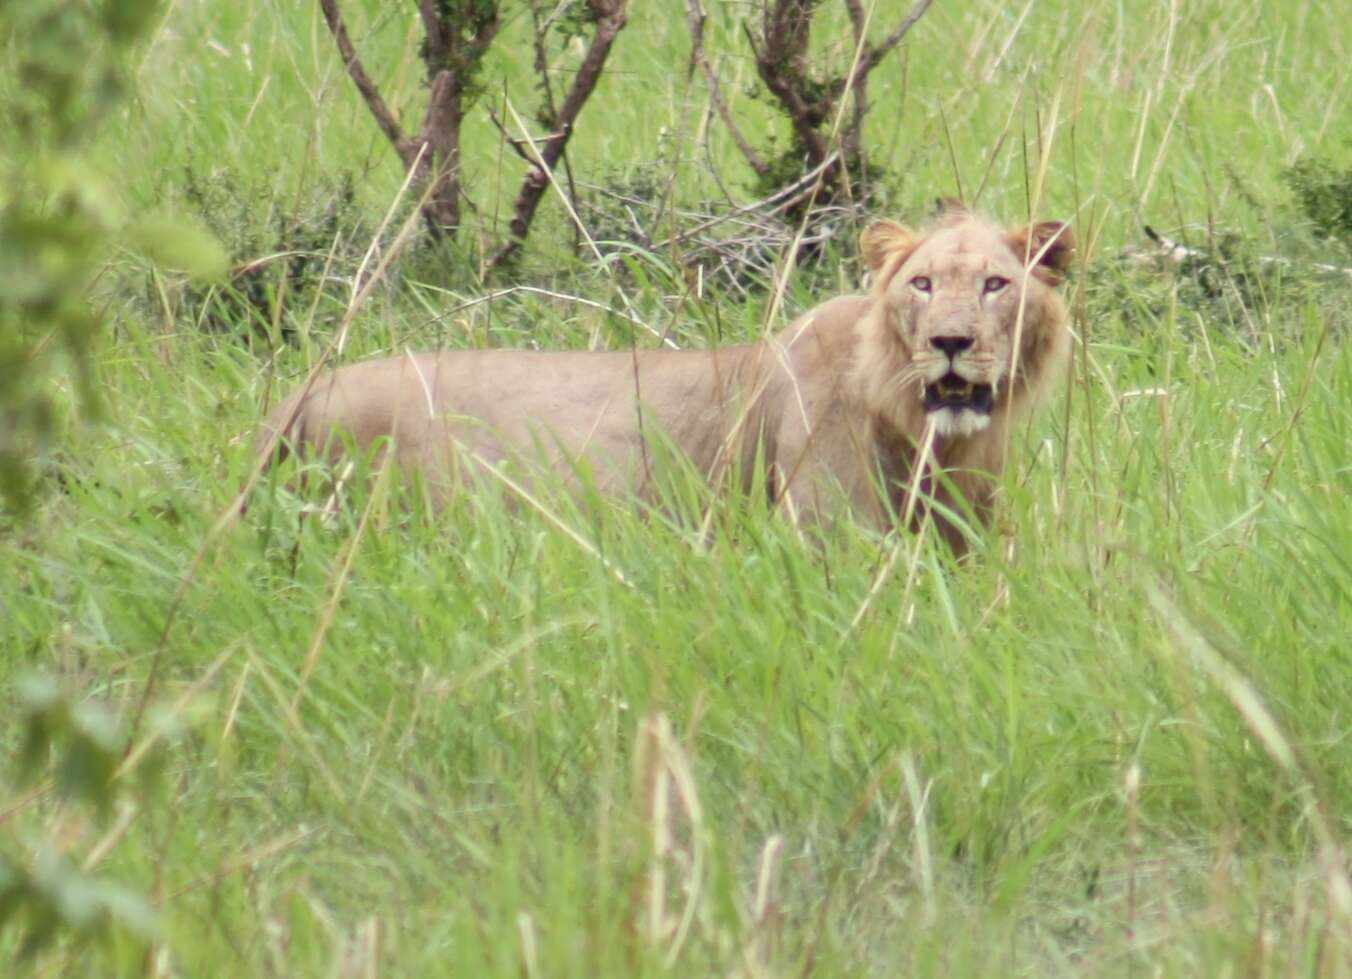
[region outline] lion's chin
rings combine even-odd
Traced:
[[[943,407],[928,412],[928,417],[934,426],[937,435],[948,437],[968,437],[986,429],[990,423],[990,413],[968,408],[959,408]]]

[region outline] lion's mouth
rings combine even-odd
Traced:
[[[993,390],[991,385],[970,382],[951,371],[942,377],[925,385],[923,397],[925,410],[931,412],[946,408],[955,410],[966,409],[985,414],[991,413],[993,402]]]

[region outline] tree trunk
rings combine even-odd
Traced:
[[[429,176],[432,181],[431,190],[421,210],[430,232],[436,237],[453,236],[461,223],[460,132],[463,119],[462,93],[452,70],[439,71],[432,82],[428,108],[423,122],[422,137],[429,147]]]

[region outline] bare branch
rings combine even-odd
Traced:
[[[461,124],[463,119],[463,94],[454,71],[441,68],[430,80],[428,101],[417,142],[428,145],[433,152],[421,160],[419,180],[432,176],[432,186],[421,208],[433,236],[440,236],[459,227],[460,217],[459,145]]]
[[[766,8],[763,12],[763,35],[759,43],[747,25],[742,25],[754,52],[758,72],[763,82],[788,113],[795,135],[808,154],[810,164],[817,165],[829,154],[829,145],[817,128],[829,109],[820,99],[809,104],[804,95],[807,85],[805,57],[809,41],[812,7],[801,0],[777,0],[773,9]]]
[[[476,62],[488,48],[501,27],[501,21],[499,15],[498,4],[494,2],[474,19],[474,32],[470,40],[470,49],[472,60]]]
[[[825,161],[796,180],[763,199],[738,207],[705,220],[657,243],[651,247],[660,250],[681,243],[715,226],[747,214],[772,216],[790,208],[813,190],[816,181],[824,171],[839,160],[839,152],[832,152]]]
[[[534,66],[539,79],[544,101],[545,122],[552,126],[558,119],[557,105],[550,70],[547,48],[548,33],[559,15],[564,9],[564,3],[560,3],[548,17],[542,17],[538,0],[527,0],[532,22],[535,59]],[[577,195],[574,176],[569,159],[565,154],[562,159],[570,198],[576,211]],[[574,227],[574,248],[580,245],[579,228]],[[513,149],[525,156],[520,146],[513,144]]]
[[[911,10],[892,33],[878,45],[872,49],[868,55],[865,74],[877,66],[885,56],[901,42],[910,30],[921,18],[932,4],[932,0],[918,0]]]
[[[866,33],[868,19],[865,14],[861,0],[844,0],[847,11],[851,24],[856,44],[860,44]]]
[[[873,11],[864,0],[843,0],[854,39],[853,54],[848,71],[842,76],[820,78],[810,68],[810,35],[819,0],[761,0],[758,35],[744,22],[743,27],[752,48],[760,80],[779,103],[792,127],[795,148],[803,153],[808,167],[821,167],[838,138],[841,154],[839,164],[823,168],[821,184],[827,200],[842,190],[848,192],[849,176],[862,160],[863,123],[868,110],[867,77],[889,51],[893,50],[932,4],[932,0],[917,0],[909,13],[876,48],[867,37]],[[852,116],[837,135],[832,127],[842,98],[852,98]]]
[[[320,0],[320,4],[330,31],[333,35],[346,69],[378,125],[390,141],[406,167],[410,169],[417,155],[417,144],[404,136],[394,116],[372,80],[365,70],[353,45],[338,7],[337,0]]]
[[[428,63],[439,63],[445,57],[447,46],[445,31],[441,19],[436,10],[433,0],[418,0],[418,8],[427,41]]]
[[[518,250],[527,235],[535,213],[549,183],[549,176],[566,147],[576,119],[597,84],[614,40],[625,25],[628,0],[589,0],[589,6],[596,18],[595,32],[555,120],[555,132],[539,149],[539,162],[527,172],[514,205],[509,239],[490,260],[489,267],[496,267]]]
[[[769,168],[738,127],[722,94],[720,79],[707,57],[703,46],[704,25],[706,17],[700,0],[687,0],[687,19],[692,42],[691,57],[691,67],[698,66],[705,77],[711,103],[727,128],[734,142],[755,173],[763,177],[769,173]]]
[[[863,126],[868,107],[867,98],[867,71],[860,71],[859,67],[871,53],[871,46],[867,37],[869,18],[865,13],[861,0],[845,0],[855,42],[855,53],[851,68],[851,77],[848,86],[853,93],[852,119],[841,140],[848,156],[854,157],[861,154]]]
[[[554,128],[565,131],[564,139],[547,147],[544,156],[546,163],[552,166],[562,152],[567,133],[593,90],[601,74],[613,42],[626,23],[628,0],[591,0],[589,5],[597,17],[595,34],[560,109]]]
[[[867,81],[869,75],[889,52],[896,47],[930,7],[932,0],[918,0],[907,15],[889,35],[876,48],[867,39],[867,21],[860,0],[845,0],[853,27],[858,55],[843,88],[853,94],[852,124],[843,136],[847,155],[855,156],[861,153],[863,122],[868,110]]]
[[[490,120],[501,135],[506,143],[520,159],[531,165],[535,165],[537,159],[533,151],[527,149],[528,146],[543,144],[563,137],[562,130],[539,137],[523,138],[512,136],[502,121],[490,107],[488,113]]]
[[[553,17],[542,20],[538,0],[529,0],[528,5],[532,20],[532,26],[534,50],[534,68],[540,80],[545,108],[551,122],[555,118],[556,106],[552,82],[550,77],[546,46],[547,35]]]

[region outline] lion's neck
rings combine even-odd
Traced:
[[[901,519],[910,514],[910,529],[917,531],[932,503],[937,502],[941,508],[936,516],[941,532],[956,546],[960,546],[961,533],[941,514],[947,511],[965,512],[969,506],[984,519],[992,504],[998,474],[1004,469],[1005,425],[999,419],[977,436],[935,436],[926,444],[925,436],[915,437],[910,427],[898,429],[887,416],[875,414],[869,420],[871,445],[879,485],[885,489],[887,509]]]

